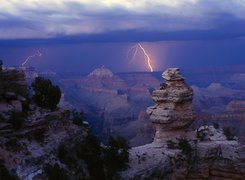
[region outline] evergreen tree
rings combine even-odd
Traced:
[[[35,93],[33,97],[34,102],[36,102],[38,106],[49,109],[54,110],[56,109],[61,97],[61,91],[59,87],[58,86],[54,86],[50,80],[49,79],[47,80],[41,77],[37,77],[34,83],[32,83],[32,87]]]

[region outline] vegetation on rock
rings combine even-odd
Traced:
[[[66,180],[68,179],[66,175],[62,169],[60,168],[58,164],[53,165],[47,164],[45,167],[45,172],[47,175],[49,180]]]
[[[81,172],[83,168],[79,166],[84,162],[87,164],[88,174],[89,172],[90,179],[112,179],[119,178],[118,172],[127,168],[128,166],[129,156],[128,149],[129,151],[129,146],[125,139],[121,137],[115,138],[110,137],[107,146],[102,146],[95,136],[89,134],[83,142],[75,147],[71,148],[66,146],[63,143],[59,146],[57,154],[61,162],[65,164],[69,167],[77,167],[77,173],[84,173]]]
[[[227,140],[233,140],[234,138],[234,133],[232,131],[231,127],[224,127],[223,130],[224,135],[226,136]]]
[[[25,123],[26,114],[21,112],[13,112],[15,111],[11,112],[11,115],[9,121],[13,127],[14,130],[18,130],[22,128],[24,121]]]
[[[3,163],[4,162],[0,162],[0,179],[5,180],[17,180],[18,178],[14,175],[9,172]]]
[[[189,155],[191,154],[193,150],[190,144],[187,139],[181,138],[183,139],[179,139],[175,142],[171,140],[168,140],[167,143],[167,147],[170,149],[181,149],[182,151],[185,155]]]
[[[85,121],[85,115],[83,111],[79,112],[78,112],[75,110],[73,110],[71,116],[72,114],[72,121],[75,125],[82,126],[83,124],[84,119]]]
[[[219,124],[215,122],[213,122],[213,125],[215,129],[219,129]]]
[[[33,97],[34,102],[37,103],[38,106],[49,109],[54,110],[56,109],[61,97],[61,91],[59,87],[52,84],[52,82],[41,77],[37,77],[34,83],[32,83],[32,87],[35,93]]]

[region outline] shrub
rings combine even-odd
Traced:
[[[77,158],[75,153],[74,153],[70,150],[69,150],[62,144],[60,144],[58,148],[58,150],[57,155],[60,161],[61,162],[65,164],[70,167],[74,167],[77,166],[78,162],[78,158]]]
[[[110,137],[107,146],[107,148],[105,148],[105,165],[107,170],[106,175],[107,173],[107,178],[112,178],[110,177],[117,178],[118,178],[118,171],[124,170],[128,168],[129,154],[128,150],[129,150],[130,147],[129,146],[125,139],[121,137],[117,137],[117,139],[115,139],[112,137]]]
[[[85,121],[85,116],[84,112],[78,112],[74,110],[72,112],[72,120],[74,124],[78,126],[82,126],[83,124],[84,119]]]
[[[86,138],[84,142],[77,148],[76,153],[79,158],[85,160],[86,163],[88,168],[89,173],[91,177],[91,179],[104,179],[105,176],[103,164],[103,150],[99,143],[99,142],[96,138],[96,137],[91,134],[89,134]]]
[[[49,180],[66,180],[68,179],[66,174],[64,173],[63,169],[60,168],[58,164],[53,165],[53,166],[49,164],[48,163],[45,167],[45,172],[47,175]]]
[[[3,180],[17,180],[18,178],[17,179],[16,175],[11,174],[7,169],[3,163],[4,162],[0,162],[0,179]]]
[[[11,126],[12,124],[14,130],[18,130],[22,128],[24,121],[25,123],[26,114],[21,112],[13,112],[15,111],[11,112],[11,117],[10,115],[9,123],[11,123]]]
[[[86,139],[83,144],[82,144],[77,148],[76,153],[79,158],[85,160],[85,163],[86,162],[91,179],[117,179],[119,178],[118,173],[118,171],[125,170],[128,166],[129,156],[128,149],[129,151],[129,146],[124,138],[120,137],[116,139],[115,139],[111,137],[110,138],[106,147],[101,147],[98,140],[97,141],[96,137],[90,134]]]
[[[188,141],[189,140],[184,139],[180,139],[178,143],[179,148],[181,149],[184,154],[189,155],[191,154],[193,150],[191,146]]]
[[[33,140],[33,139],[37,141],[38,142],[43,142],[44,140],[45,134],[44,134],[46,130],[45,128],[39,128],[41,129],[37,129],[28,134],[28,138],[29,140]]]
[[[59,144],[58,150],[58,154],[57,154],[60,161],[63,162],[66,157],[68,153],[68,151],[66,150],[64,145],[62,143],[60,146]]]
[[[197,130],[197,139],[198,137],[201,141],[205,140],[206,137],[208,132],[207,133],[207,129],[200,129],[202,130]]]
[[[58,86],[54,86],[50,80],[47,80],[41,77],[37,77],[34,83],[32,83],[32,87],[35,93],[33,97],[34,102],[36,102],[38,106],[52,110],[54,110],[56,109],[61,97],[61,91],[59,87]]]
[[[3,62],[0,58],[0,71],[2,71],[2,68]]]
[[[215,122],[213,122],[213,125],[215,129],[219,129],[219,124]]]
[[[223,132],[227,139],[228,140],[233,140],[234,139],[234,135],[231,128],[229,127],[224,127]]]
[[[5,143],[6,149],[10,151],[17,152],[21,150],[22,150],[22,146],[18,141],[17,139],[10,139],[6,142]]]

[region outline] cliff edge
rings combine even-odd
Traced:
[[[195,118],[195,113],[192,104],[193,92],[191,88],[186,85],[182,76],[178,68],[169,68],[162,74],[166,82],[162,84],[158,90],[153,91],[152,98],[157,104],[147,109],[151,121],[156,128],[154,140],[152,143],[137,147],[132,148],[130,152],[130,168],[126,171],[122,172],[123,179],[241,179],[245,179],[245,147],[238,143],[237,138],[234,137],[230,129],[220,129],[216,123],[212,126],[203,126],[197,129],[192,129],[191,125]]]

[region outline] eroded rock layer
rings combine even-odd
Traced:
[[[175,68],[167,69],[163,74],[163,77],[166,81],[159,90],[154,91],[152,95],[156,105],[147,109],[147,111],[150,115],[150,119],[156,127],[156,131],[154,139],[152,143],[132,148],[130,151],[129,169],[121,173],[123,179],[157,179],[172,180],[221,179],[236,179],[240,180],[245,179],[245,160],[244,145],[240,144],[234,135],[230,127],[224,129],[220,128],[217,123],[212,126],[202,126],[195,130],[187,127],[195,120],[195,114],[192,105],[192,101],[193,91],[184,83],[184,79],[180,74],[179,69]]]
[[[178,68],[168,68],[162,75],[166,82],[162,84],[159,90],[153,90],[152,97],[155,102],[157,104],[147,109],[147,113],[150,115],[150,119],[156,127],[156,133],[154,141],[161,141],[168,138],[168,136],[172,137],[172,135],[177,134],[182,134],[180,133],[170,133],[177,131],[184,131],[193,122],[195,118],[195,114],[192,103],[193,91],[190,87],[186,85],[183,77],[182,77]]]

